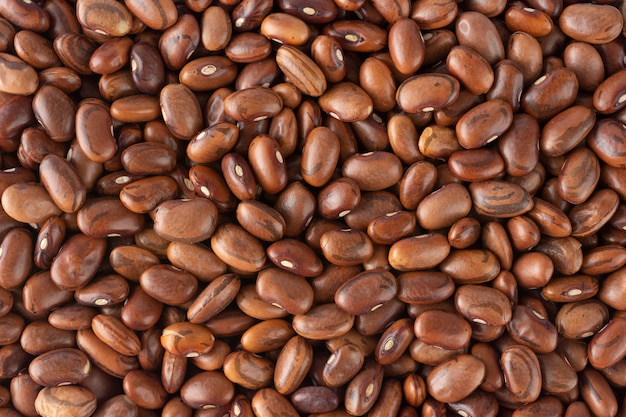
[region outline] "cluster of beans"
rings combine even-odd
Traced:
[[[623,0],[526,0],[62,0],[0,0],[0,416],[199,417],[492,416],[611,417],[626,412],[626,77]]]

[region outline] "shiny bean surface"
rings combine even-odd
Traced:
[[[398,0],[3,0],[0,11],[0,414],[32,416],[361,416],[618,416],[624,409],[626,277],[626,79],[624,5],[619,1]]]

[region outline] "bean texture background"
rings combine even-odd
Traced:
[[[626,415],[626,0],[0,0],[0,417],[266,417],[436,417],[613,417]]]

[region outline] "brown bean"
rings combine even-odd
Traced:
[[[229,381],[247,389],[257,390],[268,386],[273,381],[274,367],[273,362],[268,359],[258,356],[246,351],[237,351],[229,354],[226,358],[223,366],[224,370],[224,374]]]
[[[176,22],[178,15],[176,8],[172,0],[159,0],[156,2],[147,2],[143,0],[129,0],[125,2],[125,4],[132,14],[149,27],[156,30],[163,30],[171,26]]]
[[[541,121],[546,120],[556,115],[573,104],[578,90],[578,82],[574,72],[566,68],[558,68],[546,74],[535,80],[531,87],[527,89],[522,99],[522,103],[521,107],[525,112]],[[558,97],[554,95],[554,91],[559,91],[560,95]]]
[[[131,416],[133,417],[137,415],[139,411],[139,407],[130,400],[126,395],[121,394],[112,397],[108,399],[97,408],[93,416],[98,417],[102,417],[106,415],[115,415],[115,413]]]
[[[0,283],[1,287],[7,290],[15,289],[21,286],[28,277],[31,271],[33,262],[31,258],[28,254],[32,253],[33,247],[33,242],[32,237],[25,228],[17,228],[9,231],[3,239],[0,245]]]
[[[578,41],[585,42],[592,44],[602,44],[610,42],[620,34],[623,24],[620,13],[615,7],[606,5],[586,5],[580,4],[565,7],[559,17],[559,26],[566,35]],[[597,27],[597,19],[601,19],[606,23],[601,28]]]
[[[295,336],[294,330],[286,320],[280,319],[271,319],[263,321],[252,326],[244,332],[241,338],[242,347],[249,352],[258,353],[266,352],[277,349],[282,348],[288,340]]]
[[[525,190],[515,184],[498,180],[492,180],[483,182],[470,184],[469,189],[475,207],[478,212],[489,216],[507,218],[516,216],[530,211],[534,206],[533,201]]]
[[[472,182],[493,179],[499,176],[504,172],[505,162],[497,151],[486,149],[475,149],[471,150],[463,150],[454,152],[450,157],[448,162],[451,173],[456,177],[464,181],[468,181]],[[507,152],[508,156],[514,152]],[[497,143],[502,143],[502,139]]]
[[[193,137],[187,146],[186,151],[188,157],[195,162],[200,163],[209,163],[218,161],[232,149],[236,142],[239,136],[239,131],[235,125],[227,122],[223,122],[211,126],[202,130]]]
[[[537,353],[547,353],[552,351],[556,348],[558,335],[556,328],[542,313],[535,310],[532,307],[519,305],[513,309],[513,315],[507,326],[508,334],[518,343],[528,347]]]
[[[89,67],[89,59],[97,47],[96,43],[84,34],[71,32],[73,33],[63,33],[57,36],[53,42],[53,47],[59,58],[65,65],[79,74],[84,75],[91,75],[92,73]]]
[[[178,322],[164,328],[160,338],[162,347],[172,354],[180,356],[191,357],[196,357],[211,351],[215,343],[215,337],[211,331],[204,326],[198,324],[186,322]]]
[[[200,26],[197,20],[190,14],[183,14],[174,25],[165,30],[159,40],[158,47],[166,66],[171,69],[181,69],[187,60],[195,51],[198,47],[201,39]]]
[[[86,200],[86,187],[76,171],[67,160],[56,155],[51,154],[45,156],[41,162],[39,167],[40,177],[42,183],[57,206],[66,213],[73,213],[77,211],[82,207]]]
[[[291,401],[294,406],[299,412],[308,413],[313,413],[318,412],[320,413],[333,411],[339,406],[339,399],[337,394],[329,388],[321,386],[305,386],[300,388],[292,394]]]
[[[547,122],[542,130],[540,141],[540,145],[542,152],[549,156],[560,156],[571,150],[580,143],[583,139],[591,130],[595,123],[595,115],[592,110],[582,106],[573,106],[555,116]],[[566,134],[572,129],[574,129],[575,134]]]
[[[226,57],[218,56],[208,56],[195,59],[186,63],[181,69],[179,77],[181,83],[193,91],[206,91],[216,89],[227,86],[235,80],[237,73],[235,63]]]
[[[465,249],[451,252],[449,256],[441,263],[440,269],[447,274],[458,284],[476,284],[490,281],[496,277],[500,271],[500,263],[493,253],[487,250],[473,249]]]
[[[92,237],[82,234],[77,234],[68,239],[52,262],[50,271],[50,275],[54,283],[61,288],[74,290],[87,284],[96,273],[105,254],[106,248],[106,242],[102,239]],[[80,263],[75,262],[75,259],[81,259]]]
[[[54,51],[51,41],[32,31],[28,30],[21,30],[14,35],[14,46],[17,56],[36,69],[44,69],[61,65],[61,62]]]
[[[131,235],[143,229],[144,223],[144,219],[141,215],[132,212],[125,207],[118,199],[110,197],[103,197],[98,199],[94,199],[86,202],[78,212],[77,219],[79,229],[86,235],[95,238],[101,238],[115,236],[126,236]]]
[[[195,165],[189,169],[188,176],[195,193],[211,200],[217,207],[218,211],[223,212],[231,211],[235,206],[236,202],[226,183],[220,173],[209,166],[203,165]]]
[[[291,13],[311,24],[317,24],[326,23],[334,20],[338,12],[337,7],[334,2],[326,0],[316,0],[305,6],[304,6],[296,1],[286,1],[281,4],[281,9],[286,12]]]
[[[101,314],[97,314],[92,320],[92,329],[97,337],[113,349],[123,355],[130,356],[134,356],[138,354],[140,349],[140,341],[138,337],[132,330],[128,328],[118,319],[112,316]]]
[[[203,46],[210,51],[215,51],[223,49],[229,42],[232,35],[232,26],[230,17],[226,11],[221,7],[217,6],[209,6],[202,12],[201,27],[201,41]]]
[[[398,88],[396,94],[396,99],[399,107],[406,112],[411,113],[420,111],[425,112],[429,112],[443,108],[452,103],[459,97],[460,85],[458,80],[452,76],[441,74],[423,74],[421,75],[415,75],[403,81]],[[424,91],[428,91],[428,94],[423,94]]]
[[[477,52],[470,47],[461,45],[458,45],[451,48],[446,59],[446,65],[451,74],[457,78],[469,91],[475,94],[484,94],[490,90],[494,81],[494,74],[488,61]],[[482,75],[478,78],[474,77],[477,73]]]
[[[555,324],[559,333],[567,337],[580,339],[589,337],[593,335],[603,327],[608,321],[608,307],[598,300],[592,299],[563,304],[556,315]]]
[[[372,243],[367,234],[357,230],[349,229],[342,229],[340,230],[330,230],[323,234],[320,239],[320,247],[325,258],[334,265],[343,266],[351,266],[361,264],[370,258],[373,254],[374,248]]]
[[[114,305],[122,303],[127,297],[129,293],[129,286],[127,280],[122,276],[115,274],[111,274],[97,277],[84,287],[77,289],[74,295],[76,300],[80,303],[86,305],[99,306]]]
[[[256,290],[255,285],[250,284],[248,285],[243,285],[237,295],[236,300],[237,305],[244,315],[251,319],[249,325],[244,328],[242,332],[244,331],[257,321],[253,319],[263,320],[281,318],[287,316],[288,314],[286,310],[278,306],[273,305],[260,297]]]
[[[475,285],[465,285],[458,288],[454,296],[456,309],[467,319],[474,322],[496,326],[506,325],[511,320],[512,312],[509,300],[501,291],[492,288]]]
[[[352,415],[363,415],[369,411],[374,405],[381,391],[383,383],[383,376],[382,367],[374,362],[368,362],[361,371],[351,380],[346,389],[344,404],[347,412]]]
[[[381,28],[369,22],[359,21],[337,20],[323,27],[322,33],[336,38],[340,43],[342,47],[346,50],[358,52],[373,52],[378,51],[385,46],[387,39],[387,33]]]
[[[297,49],[293,46],[288,44],[280,47],[277,52],[276,59],[278,66],[294,85],[304,94],[314,97],[318,97],[322,95],[326,89],[326,79],[322,71],[313,60]],[[271,14],[264,20],[265,24],[270,16],[276,16],[279,14]],[[285,31],[285,28],[280,29]]]
[[[465,11],[457,16],[455,24],[455,31],[459,44],[473,49],[479,53],[489,64],[494,65],[504,57],[504,47],[497,33],[496,27],[486,15],[475,11]]]
[[[315,340],[324,340],[344,335],[349,331],[354,322],[354,316],[346,312],[333,303],[314,305],[306,314],[295,315],[292,322],[293,328],[298,334],[304,337]]]
[[[500,360],[507,390],[515,400],[522,402],[528,402],[535,401],[539,396],[541,388],[541,382],[540,365],[536,355],[528,348],[519,345],[513,345],[502,352]]]
[[[311,367],[313,360],[313,352],[312,347],[308,341],[301,336],[297,335],[291,338],[283,347],[280,352],[276,361],[273,379],[275,388],[280,394],[288,395],[294,392],[304,380]]]
[[[281,415],[287,417],[295,417],[299,415],[298,413],[289,400],[272,388],[263,388],[255,393],[251,401],[253,411],[256,416],[261,417],[268,417],[276,415]]]
[[[383,333],[377,344],[375,352],[376,361],[382,365],[387,365],[392,363],[398,359],[404,352],[412,341],[414,336],[413,326],[411,320],[412,319],[405,318],[393,322]]]
[[[286,186],[288,181],[285,160],[279,148],[278,144],[271,136],[263,134],[255,137],[250,144],[248,151],[248,161],[256,177],[258,184],[266,191],[271,194],[275,194],[283,190]]]
[[[248,200],[253,199],[256,195],[258,190],[256,181],[252,169],[246,159],[242,156],[236,153],[228,153],[222,158],[221,163],[222,173],[227,184],[230,190],[235,196],[241,200]]]
[[[372,270],[363,272],[355,276],[340,287],[335,294],[335,303],[343,310],[351,314],[358,315],[375,310],[390,300],[395,296],[397,289],[397,285],[395,277],[387,271],[381,270]],[[357,294],[367,294],[367,296],[362,298],[357,296]]]
[[[91,329],[82,329],[77,332],[77,345],[81,351],[85,352],[92,363],[100,368],[108,374],[121,379],[131,371],[139,368],[139,364],[137,358],[122,355],[111,348],[97,337]]]
[[[432,310],[428,310],[417,316],[414,325],[414,331],[417,339],[426,344],[448,350],[453,350],[460,349],[468,345],[471,334],[471,328],[464,318],[457,314],[443,311]],[[441,328],[447,328],[452,331],[448,334],[442,334],[436,330]]]
[[[622,123],[612,118],[608,118],[599,121],[594,127],[589,136],[588,145],[601,160],[610,165],[618,168],[623,166],[624,162],[621,157],[621,150],[624,144],[624,136],[626,129]]]
[[[436,400],[444,402],[454,402],[463,399],[477,388],[483,380],[485,373],[485,366],[481,360],[471,355],[461,354],[445,361],[435,367],[430,373],[427,378],[426,383],[428,391]]]
[[[95,395],[88,389],[84,387],[73,385],[64,385],[66,386],[48,387],[41,390],[37,395],[35,402],[35,408],[40,415],[48,415],[60,413],[80,417],[92,415],[96,408],[97,401]]]
[[[575,275],[552,278],[548,284],[543,287],[541,291],[544,298],[551,301],[560,302],[569,302],[578,301],[590,298],[597,294],[600,286],[598,281],[594,276],[580,274]]]
[[[190,89],[183,84],[169,84],[160,90],[159,96],[161,112],[164,120],[167,126],[171,132],[176,138],[188,140],[195,136],[202,127],[202,116],[201,109],[196,97]]]
[[[588,368],[581,372],[580,381],[580,395],[591,412],[596,415],[613,416],[617,415],[618,407],[617,400],[606,379],[597,371],[591,368]]]
[[[0,64],[3,69],[4,76],[0,77],[0,91],[11,94],[28,95],[35,93],[37,90],[39,82],[34,68],[26,63],[21,59],[5,52],[0,52]]]
[[[422,235],[405,238],[398,241],[391,246],[388,257],[390,265],[395,269],[402,271],[429,269],[437,265],[447,257],[450,252],[450,247],[445,236],[438,233],[430,233]],[[414,255],[419,254],[419,256]]]
[[[89,67],[92,72],[99,74],[109,74],[117,71],[123,68],[128,63],[130,51],[133,43],[129,37],[123,36],[124,37],[113,38],[98,47],[91,56],[89,62]]]
[[[455,222],[468,214],[471,208],[471,201],[469,193],[465,187],[459,184],[448,184],[428,195],[418,204],[416,214],[418,222],[424,229],[431,230],[435,230],[445,228],[450,226]],[[436,217],[432,213],[437,213]]]
[[[596,369],[603,369],[614,365],[622,359],[626,354],[623,348],[623,343],[620,343],[623,332],[623,328],[626,324],[626,318],[618,317],[611,320],[597,333],[591,339],[588,346],[589,363]]]
[[[265,263],[266,257],[265,252],[259,241],[241,227],[235,224],[227,223],[218,227],[211,237],[211,248],[220,259],[225,263],[243,271],[250,272],[255,272],[260,270]]]
[[[388,39],[390,57],[396,68],[400,73],[408,75],[417,72],[423,64],[425,49],[424,40],[420,31],[419,22],[406,16],[395,20],[389,30]],[[407,47],[411,44],[411,48]]]
[[[496,139],[506,131],[510,126],[513,120],[513,116],[511,106],[506,102],[498,99],[494,99],[482,103],[471,109],[460,118],[456,126],[456,134],[460,144],[467,149],[474,149],[484,146]]]
[[[186,243],[195,243],[208,239],[215,232],[216,225],[217,209],[214,203],[206,199],[199,198],[190,200],[171,200],[165,201],[156,207],[154,213],[154,220],[156,233],[168,240]],[[195,224],[191,227],[182,227],[177,223],[183,220],[186,224],[187,219],[195,219]],[[203,216],[198,215],[203,212]]]
[[[195,294],[198,287],[197,279],[189,273],[174,266],[161,264],[152,266],[145,270],[141,275],[139,279],[139,283],[146,293],[156,300],[165,304],[172,305],[179,305],[187,303]]]
[[[167,398],[167,393],[163,387],[159,378],[156,374],[142,370],[133,370],[126,375],[123,380],[123,388],[124,392],[132,402],[143,408],[150,409],[160,409],[165,405]]]
[[[607,189],[601,189],[593,193],[589,199],[575,207],[568,213],[572,226],[572,236],[577,237],[583,237],[591,235],[596,232],[605,225],[616,212],[619,199],[618,195],[613,190]]]
[[[259,272],[256,283],[256,289],[260,298],[269,303],[284,310],[290,314],[304,314],[312,307],[314,296],[313,290],[309,283],[302,276],[292,273],[274,268],[268,268]]]
[[[445,300],[454,293],[454,284],[450,277],[443,273],[431,271],[415,271],[400,274],[397,278],[398,286],[397,298],[404,303],[413,304],[428,304]]]
[[[319,99],[320,108],[331,116],[343,122],[354,122],[364,120],[369,117],[373,110],[373,104],[372,100],[366,92],[360,87],[352,82],[344,81],[335,85],[322,94]]]
[[[86,355],[79,350],[71,348],[61,348],[46,352],[36,357],[29,365],[28,371],[33,381],[42,386],[55,386],[63,384],[72,383],[76,384],[84,380],[90,372],[91,365]]]

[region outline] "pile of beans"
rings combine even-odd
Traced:
[[[29,416],[169,417],[516,416],[612,417],[626,412],[626,49],[623,0],[526,0],[123,0],[0,0],[0,417]]]

